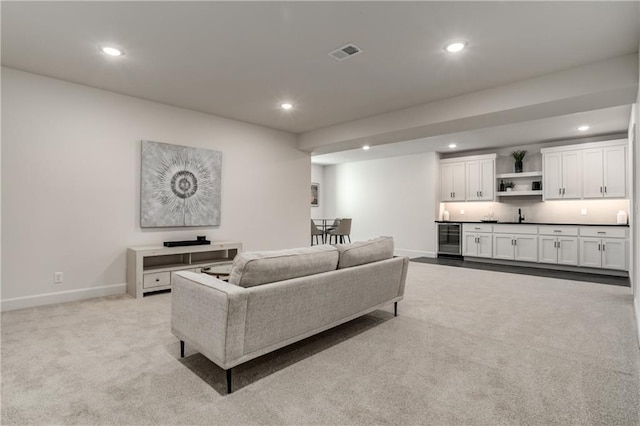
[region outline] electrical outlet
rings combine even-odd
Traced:
[[[63,283],[64,277],[63,272],[55,272],[54,275],[54,283],[56,284]]]
[[[460,214],[462,215],[466,214],[465,213],[464,209],[460,209]]]
[[[587,214],[587,210],[586,208],[582,208],[580,212],[582,214],[580,215],[586,216]]]

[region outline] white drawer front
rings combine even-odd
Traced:
[[[574,236],[578,236],[578,227],[564,226],[559,226],[545,225],[543,226],[539,226],[539,235],[555,235]]]
[[[493,226],[489,224],[463,224],[463,232],[492,232],[493,228]]]
[[[606,227],[591,226],[587,227],[580,227],[580,236],[590,237],[613,238],[626,238],[627,234],[628,228],[624,227]]]
[[[534,234],[532,235],[538,234],[538,227],[533,225],[517,225],[506,224],[502,225],[493,225],[493,233],[516,234]]]
[[[143,288],[146,289],[150,288],[163,286],[167,286],[171,284],[171,272],[159,272],[157,273],[148,273],[143,275]]]

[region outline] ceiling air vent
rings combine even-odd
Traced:
[[[329,55],[337,60],[341,61],[345,59],[360,53],[363,51],[356,46],[352,44],[348,44],[329,53]]]

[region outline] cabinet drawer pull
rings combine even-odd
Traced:
[[[554,232],[559,233],[563,232],[561,231],[563,230],[554,230]]]
[[[155,281],[158,282],[161,280],[158,278],[156,278]]]
[[[482,228],[478,227],[474,227],[475,230],[479,230]]]
[[[598,234],[606,234],[606,231],[597,231]]]

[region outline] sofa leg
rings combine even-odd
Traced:
[[[185,354],[184,356],[185,342],[181,340],[180,341],[180,354],[181,358],[184,358]]]
[[[398,315],[397,309],[398,305],[398,302],[394,302],[394,316],[397,317]]]
[[[226,372],[227,393],[228,394],[232,393],[232,369],[227,369]]]

